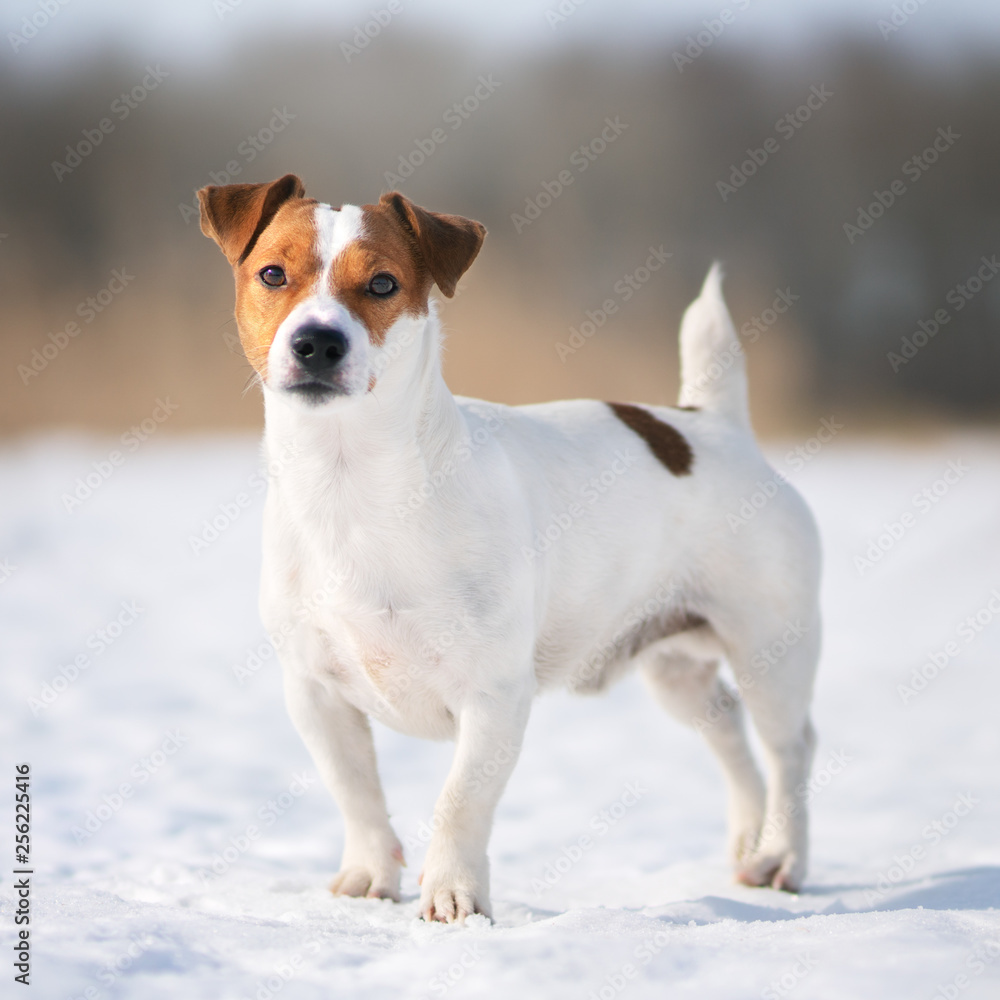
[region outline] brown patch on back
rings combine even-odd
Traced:
[[[693,459],[693,453],[689,444],[682,434],[670,425],[660,420],[644,408],[629,404],[609,402],[608,406],[623,423],[645,440],[653,454],[674,476],[690,475]]]

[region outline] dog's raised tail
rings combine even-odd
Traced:
[[[680,333],[681,386],[678,405],[717,412],[749,425],[746,372],[743,349],[725,303],[722,292],[722,269],[717,261],[711,267],[698,298],[691,303],[683,316]]]

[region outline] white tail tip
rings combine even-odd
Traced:
[[[680,335],[681,384],[679,404],[714,411],[748,423],[747,388],[743,348],[732,322],[722,294],[722,268],[716,261],[709,270],[699,296],[687,309],[682,320]]]

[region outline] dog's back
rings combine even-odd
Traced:
[[[335,893],[399,897],[401,853],[378,778],[369,715],[411,734],[457,741],[453,765],[434,812],[434,834],[425,859],[420,910],[429,919],[451,920],[490,910],[487,847],[494,809],[518,755],[536,689],[558,681],[580,689],[600,688],[624,665],[637,662],[657,699],[676,717],[701,729],[723,766],[729,790],[730,852],[740,880],[795,889],[805,876],[807,845],[804,798],[814,741],[808,710],[820,636],[817,607],[818,547],[810,516],[795,493],[769,470],[750,432],[742,351],[722,298],[720,272],[714,268],[682,323],[680,408],[578,401],[514,408],[454,399],[441,376],[439,323],[429,295],[433,283],[449,297],[481,247],[486,229],[470,219],[426,211],[394,191],[374,205],[334,207],[305,198],[301,180],[288,174],[273,182],[202,189],[202,230],[217,242],[234,268],[240,336],[265,392],[266,448],[273,467],[266,508],[261,608],[268,630],[283,637],[280,651],[289,713],[345,816],[345,845]],[[769,773],[766,793],[744,733],[740,700],[718,675],[726,659],[761,738]],[[735,527],[730,514],[766,483],[755,517]]]

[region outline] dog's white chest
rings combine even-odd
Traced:
[[[450,655],[455,637],[462,631],[460,621],[444,627],[430,622],[418,609],[397,610],[390,603],[367,600],[350,587],[305,587],[295,600],[299,610],[297,629],[308,654],[300,661],[303,668],[324,686],[333,686],[349,703],[395,730],[424,738],[445,739],[454,737],[454,718],[443,693],[449,688],[448,677],[455,669]]]

